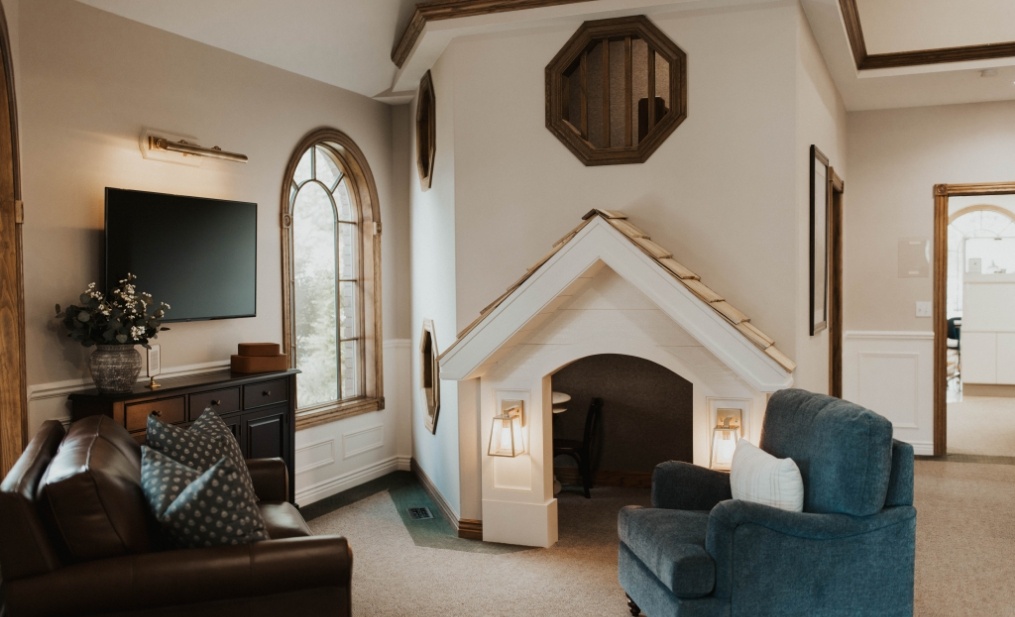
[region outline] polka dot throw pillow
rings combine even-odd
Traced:
[[[203,472],[181,463],[149,447],[142,446],[142,461],[141,478],[143,491],[153,513],[170,537],[181,546],[190,548],[242,544],[269,539],[254,493],[240,481],[238,469],[226,455],[222,457]]]
[[[147,421],[147,445],[190,467],[202,471],[207,470],[224,456],[230,460],[238,472],[240,481],[253,493],[253,484],[242,451],[231,430],[214,411],[208,409],[187,428],[167,424],[154,415],[149,415]]]

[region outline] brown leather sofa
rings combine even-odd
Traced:
[[[103,415],[75,421],[66,431],[58,421],[46,421],[0,486],[0,566],[7,617],[81,615],[235,616],[347,616],[351,614],[350,590],[352,555],[345,537],[312,535],[299,511],[288,501],[288,475],[281,459],[260,459],[247,461],[270,539],[245,545],[190,549],[165,549],[166,543],[149,511],[140,486],[140,448],[126,430]]]

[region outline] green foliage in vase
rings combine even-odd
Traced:
[[[161,326],[161,322],[170,306],[163,302],[150,313],[153,303],[152,296],[145,292],[138,292],[133,282],[138,278],[129,272],[106,296],[98,290],[92,281],[79,297],[80,305],[72,304],[63,309],[56,304],[56,318],[60,319],[69,337],[88,347],[95,345],[141,345],[149,349],[148,339],[156,338],[159,331],[169,330]]]

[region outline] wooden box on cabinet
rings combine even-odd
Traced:
[[[186,426],[209,408],[214,410],[232,430],[246,458],[280,457],[286,462],[289,475],[289,500],[294,501],[295,374],[295,370],[257,374],[238,374],[224,371],[161,380],[161,387],[153,390],[139,383],[131,392],[119,394],[103,394],[93,390],[69,395],[72,421],[90,415],[105,414],[123,425],[139,443],[144,443],[147,415],[157,413],[165,422]]]

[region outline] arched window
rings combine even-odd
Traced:
[[[378,199],[372,174],[361,151],[347,135],[334,129],[319,129],[304,137],[294,151],[286,170],[282,202],[284,348],[293,366],[301,371],[297,378],[297,428],[383,408],[379,285],[380,225]]]
[[[948,230],[948,269],[947,310],[949,315],[961,315],[963,306],[963,286],[965,273],[969,271],[971,258],[978,260],[980,273],[1015,272],[1015,220],[1008,209],[992,205],[978,204],[963,208],[950,215]]]

